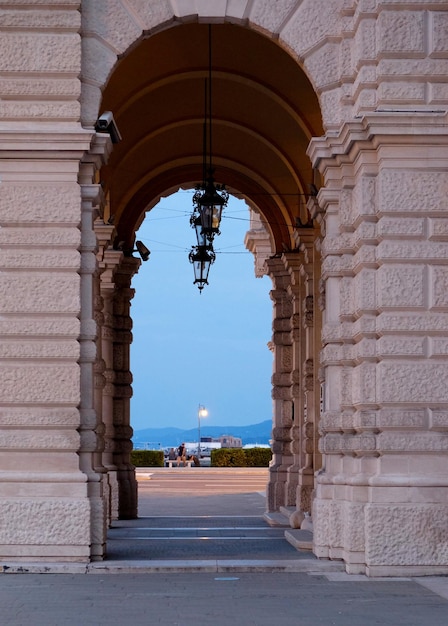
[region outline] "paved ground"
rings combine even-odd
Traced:
[[[284,529],[268,527],[263,520],[265,472],[218,472],[204,468],[177,469],[142,472],[139,481],[141,519],[115,523],[110,532],[108,560],[77,568],[53,565],[47,571],[64,571],[69,573],[26,574],[12,573],[0,575],[0,626],[108,626],[168,624],[172,626],[268,626],[374,626],[446,626],[448,622],[448,578],[434,577],[415,579],[368,579],[363,576],[347,576],[340,564],[317,560],[308,552],[299,553],[282,538]]]

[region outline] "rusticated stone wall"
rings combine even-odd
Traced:
[[[372,574],[394,574],[406,571],[418,574],[445,571],[447,565],[448,533],[437,521],[447,514],[448,433],[444,417],[448,408],[445,359],[446,309],[442,294],[446,250],[438,227],[445,206],[447,115],[413,115],[397,113],[365,117],[358,127],[353,124],[345,139],[351,146],[351,164],[337,158],[329,162],[315,143],[317,162],[340,174],[339,194],[325,189],[318,195],[323,211],[322,274],[326,285],[322,359],[325,375],[325,407],[321,418],[322,444],[325,466],[317,478],[317,495],[314,505],[315,550],[317,555],[345,559],[351,572],[360,571]],[[370,159],[372,151],[380,157]]]
[[[320,225],[319,243],[298,251],[308,257],[292,276],[282,257],[267,261],[274,283],[274,462],[268,489],[268,507],[291,505],[291,491],[296,490],[298,511],[305,492],[294,468],[306,468],[310,449],[317,473],[313,503],[314,549],[318,557],[344,559],[348,571],[372,575],[448,573],[447,486],[448,443],[446,245],[448,67],[447,9],[445,0],[415,2],[380,0],[293,0],[279,4],[266,0],[235,0],[223,4],[200,0],[104,0],[99,11],[97,0],[3,1],[0,46],[0,245],[2,298],[0,304],[1,359],[0,438],[1,560],[86,560],[103,556],[105,519],[135,514],[135,484],[128,460],[130,431],[128,405],[131,380],[128,357],[130,335],[128,274],[117,290],[116,276],[126,274],[122,261],[105,252],[96,257],[91,235],[93,219],[103,200],[94,198],[95,171],[112,146],[95,144],[93,128],[100,108],[102,90],[119,59],[144,36],[189,20],[232,22],[274,38],[305,70],[319,98],[326,135],[311,142],[308,155],[324,181],[312,216]],[[322,307],[322,332],[299,331],[296,322],[305,281],[316,312],[318,299]],[[305,431],[292,426],[299,406],[300,425],[305,427],[305,393],[311,392],[319,426],[321,462],[316,448],[317,424]],[[317,415],[317,375],[322,388],[321,415]],[[86,179],[85,162],[93,164]],[[304,438],[305,454],[296,438]],[[306,447],[311,432],[314,445]]]

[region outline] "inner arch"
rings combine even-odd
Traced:
[[[273,253],[294,249],[293,231],[297,220],[303,218],[310,185],[318,182],[305,151],[311,138],[323,133],[318,100],[306,75],[292,58],[277,44],[259,33],[231,24],[212,25],[212,76],[213,160],[216,182],[223,183],[260,212],[265,222],[270,225]],[[202,129],[204,114],[204,81],[208,71],[208,24],[187,24],[166,30],[143,40],[119,61],[104,91],[101,111],[112,110],[123,140],[115,146],[109,161],[101,173],[102,184],[109,200],[108,209],[117,231],[116,241],[126,250],[132,250],[136,231],[145,214],[161,196],[176,188],[191,188],[202,179]]]

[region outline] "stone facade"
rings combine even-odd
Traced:
[[[314,552],[319,558],[343,559],[348,572],[375,575],[448,574],[448,299],[447,295],[448,99],[448,9],[446,1],[334,0],[236,0],[210,3],[206,0],[104,0],[99,11],[97,0],[3,1],[0,70],[0,210],[1,304],[0,493],[1,505],[0,561],[84,561],[105,558],[108,521],[137,515],[136,480],[129,459],[131,435],[129,406],[132,379],[130,362],[132,278],[140,263],[117,246],[108,197],[100,183],[100,172],[114,155],[110,138],[93,130],[102,106],[103,91],[121,59],[146,38],[193,22],[231,24],[276,41],[306,75],[319,101],[324,135],[310,138],[307,154],[318,181],[318,193],[306,198],[309,222],[286,223],[285,211],[278,205],[278,232],[289,232],[289,245],[278,248],[272,215],[261,215],[268,229],[253,228],[246,239],[260,274],[262,265],[273,280],[273,462],[267,492],[268,510],[288,509],[294,527],[312,518]]]

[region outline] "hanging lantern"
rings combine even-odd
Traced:
[[[206,237],[202,227],[202,222],[200,217],[196,212],[191,216],[190,223],[192,227],[194,227],[196,235],[198,247],[203,247],[207,245]]]
[[[193,266],[195,279],[193,284],[197,284],[201,293],[205,285],[208,285],[208,277],[211,264],[215,261],[215,254],[211,247],[212,246],[194,246],[189,255],[189,259]]]
[[[223,208],[227,205],[229,195],[223,186],[216,186],[212,174],[210,173],[206,183],[201,186],[196,192],[193,197],[193,202],[201,221],[202,229],[202,233],[209,241],[213,241],[214,236],[220,233],[220,226]]]

